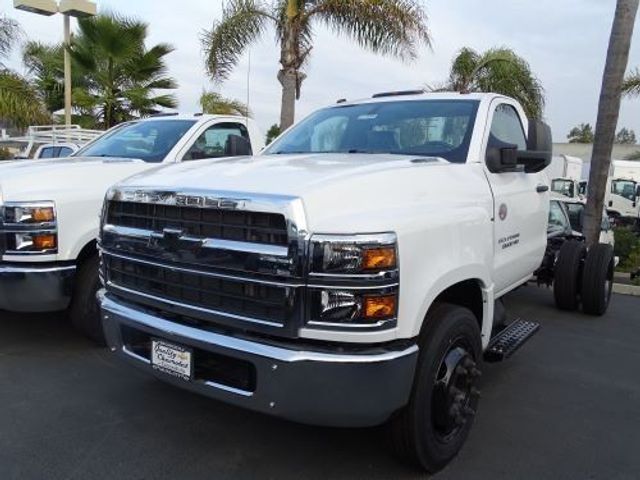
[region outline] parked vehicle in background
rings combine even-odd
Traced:
[[[63,143],[61,144],[45,144],[39,147],[36,151],[34,155],[33,159],[60,158],[68,157],[80,149],[80,145],[69,143]]]
[[[613,160],[610,169],[608,194],[605,200],[605,204],[609,215],[618,221],[625,223],[635,224],[640,227],[639,221],[640,213],[640,162],[636,161]]]
[[[581,236],[583,233],[584,219],[584,215],[586,200],[582,199],[573,199],[560,195],[552,195],[551,200],[551,211],[558,210],[553,206],[554,202],[559,204],[559,208],[564,210],[566,215],[566,221],[559,215],[550,216],[550,228],[554,222],[565,225],[567,220],[575,236]],[[606,208],[603,208],[603,215],[601,225],[600,243],[608,244],[613,247],[615,243],[613,227],[607,213]]]
[[[81,149],[72,158],[0,163],[0,310],[37,312],[69,309],[71,320],[84,333],[97,340],[102,340],[102,329],[95,299],[98,283],[98,251],[95,239],[98,235],[99,215],[105,193],[110,185],[131,175],[163,164],[229,156],[248,155],[263,148],[264,137],[252,121],[240,117],[207,115],[203,116],[176,116],[152,118],[129,122],[115,127]]]
[[[571,198],[579,198],[582,192],[581,183],[583,164],[583,160],[579,158],[566,155],[554,156],[550,165],[546,170],[551,183],[551,191],[565,196]]]
[[[65,157],[76,151],[82,146],[102,135],[105,132],[100,130],[82,129],[79,125],[48,125],[30,126],[24,136],[16,136],[12,137],[5,134],[5,131],[0,137],[0,145],[8,145],[19,148],[21,152],[16,155],[16,159],[25,159],[52,158]],[[69,153],[69,149],[74,150]]]
[[[538,328],[538,324],[520,319],[503,328],[494,324],[495,301],[529,280],[540,265],[547,246],[549,195],[545,168],[551,160],[551,133],[548,125],[527,118],[516,100],[495,94],[393,92],[322,109],[285,132],[259,156],[190,165],[174,165],[135,176],[108,190],[102,217],[101,241],[103,290],[100,294],[104,329],[110,349],[126,361],[170,383],[236,405],[306,423],[337,426],[369,426],[389,422],[397,452],[429,472],[440,470],[458,453],[471,429],[479,401],[478,381],[483,360],[500,361],[512,355]],[[608,264],[583,268],[585,278],[604,295]],[[597,254],[598,263],[606,259],[608,245]]]

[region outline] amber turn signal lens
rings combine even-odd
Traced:
[[[56,235],[52,234],[46,234],[42,235],[34,235],[32,238],[33,245],[36,250],[48,250],[55,249],[57,245]]]
[[[37,222],[50,222],[54,221],[54,209],[50,207],[44,207],[42,208],[34,208],[31,213],[32,221]]]
[[[396,315],[397,305],[397,295],[385,295],[383,296],[369,296],[364,298],[364,317],[370,319],[385,319],[394,317]]]
[[[396,254],[395,247],[384,247],[382,248],[377,248],[367,249],[363,251],[362,268],[366,270],[377,270],[394,268],[396,265]]]

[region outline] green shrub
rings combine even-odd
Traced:
[[[0,147],[0,161],[3,160],[7,160],[15,158],[8,148],[4,147]]]
[[[614,229],[615,243],[615,255],[619,257],[621,265],[625,263],[629,257],[632,251],[636,247],[640,248],[640,240],[632,230],[628,227],[617,227]]]

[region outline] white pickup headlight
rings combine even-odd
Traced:
[[[53,202],[39,202],[35,203],[13,203],[5,205],[4,223],[8,224],[21,225],[46,224],[50,224],[56,222],[56,217],[55,206]]]
[[[0,234],[4,235],[5,254],[53,254],[57,252],[58,244],[56,213],[55,204],[51,201],[41,201],[37,202],[8,202],[3,205],[3,217],[0,226]]]

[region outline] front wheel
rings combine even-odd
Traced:
[[[480,374],[479,366],[482,353],[478,321],[470,310],[449,304],[439,304],[426,316],[427,327],[420,341],[420,354],[410,403],[391,420],[391,432],[396,452],[430,473],[434,473],[445,467],[459,452],[467,437],[473,422],[479,398],[476,382]]]
[[[74,282],[74,290],[71,304],[69,314],[70,319],[75,328],[92,340],[101,345],[105,345],[105,339],[101,321],[99,308],[96,296],[99,286],[98,269],[99,271],[99,259],[97,253],[90,257],[79,264]]]

